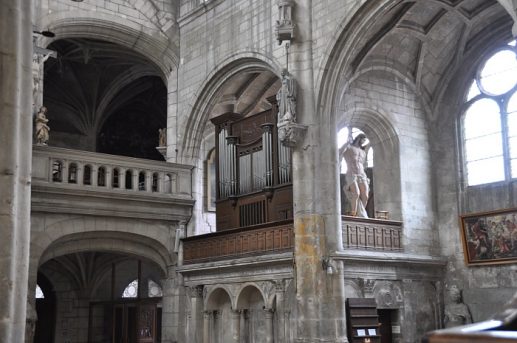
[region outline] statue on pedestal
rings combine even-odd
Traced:
[[[158,130],[159,134],[159,147],[166,147],[167,145],[167,133],[166,128],[161,128]]]
[[[288,71],[285,69],[281,72],[282,78],[282,82],[281,87],[276,96],[278,107],[278,123],[289,122],[296,122],[296,86],[295,81],[290,75]]]
[[[47,145],[49,138],[49,133],[50,129],[48,125],[47,124],[49,120],[46,118],[47,108],[44,106],[42,106],[36,115],[35,121],[36,139],[36,144],[39,145]]]
[[[360,134],[354,139],[352,139],[352,130],[349,129],[348,141],[345,145],[340,153],[340,159],[344,158],[347,166],[346,179],[346,185],[344,190],[347,197],[351,203],[350,215],[367,218],[366,206],[367,206],[369,195],[369,180],[365,172],[365,167],[367,155],[366,153],[368,146],[366,143],[367,139],[364,134]]]

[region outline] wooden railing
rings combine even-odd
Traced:
[[[183,260],[184,264],[188,264],[214,261],[223,259],[243,257],[253,255],[259,255],[292,251],[294,246],[293,227],[292,221],[285,221],[223,231],[204,235],[195,236],[183,239]]]
[[[402,251],[401,239],[402,233],[402,222],[396,221],[375,219],[346,216],[342,216],[342,237],[344,249],[380,250],[385,251]]]

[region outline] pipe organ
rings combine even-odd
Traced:
[[[284,220],[292,218],[291,150],[280,143],[277,133],[277,108],[274,100],[270,99],[273,109],[244,118],[240,115],[235,113],[227,113],[211,119],[216,129],[216,180],[217,184],[216,203],[217,231]]]

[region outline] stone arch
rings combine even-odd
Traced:
[[[343,72],[348,71],[355,45],[359,45],[363,33],[374,23],[376,18],[383,12],[394,6],[398,2],[391,0],[383,0],[374,2],[369,1],[358,3],[354,9],[356,11],[350,11],[350,16],[345,17],[336,30],[336,34],[329,42],[325,51],[331,51],[324,58],[321,63],[323,72],[317,76],[316,82],[317,98],[317,108],[322,109],[322,113],[330,116],[337,105],[336,100],[340,97],[336,94],[340,91],[339,82],[341,81]]]
[[[237,294],[236,301],[236,309],[244,309],[251,308],[255,304],[261,301],[264,309],[268,303],[267,298],[261,289],[256,285],[252,283],[245,283],[241,288]]]
[[[52,13],[42,19],[42,27],[47,28],[56,34],[56,38],[40,38],[42,46],[47,46],[53,41],[58,39],[84,37],[106,41],[118,44],[136,51],[143,55],[155,65],[161,72],[161,77],[167,85],[167,77],[178,65],[178,47],[167,37],[157,30],[155,34],[151,34],[143,31],[141,25],[106,13],[94,12],[95,16],[93,18],[90,12],[83,10],[75,10],[73,11]]]
[[[367,136],[370,140],[374,153],[374,173],[373,188],[376,194],[383,195],[375,197],[374,201],[376,209],[388,211],[392,219],[402,219],[402,213],[400,207],[402,202],[401,187],[401,171],[399,139],[396,129],[391,122],[387,113],[381,108],[372,104],[360,103],[354,103],[354,105],[342,112],[340,117],[337,122],[337,127],[340,128],[346,124],[361,129]],[[389,183],[381,182],[381,180],[392,180]]]
[[[222,59],[220,63],[214,67],[213,71],[207,76],[196,92],[193,97],[193,103],[186,114],[186,120],[183,125],[185,134],[181,143],[180,155],[184,159],[200,157],[198,156],[203,136],[205,125],[209,117],[209,110],[215,105],[215,101],[219,91],[225,82],[240,72],[256,70],[268,70],[280,77],[281,67],[277,62],[260,53],[247,51],[238,51]]]
[[[100,232],[89,232],[66,235],[56,240],[45,249],[39,260],[39,266],[51,259],[56,257],[73,253],[92,251],[92,250],[104,252],[115,252],[122,253],[149,260],[159,266],[164,278],[167,274],[167,267],[173,263],[173,258],[168,252],[167,248],[158,241],[145,236],[129,233],[102,231]]]
[[[226,286],[222,285],[218,285],[211,289],[207,294],[205,298],[205,310],[209,311],[212,310],[216,310],[220,309],[224,305],[230,304],[231,308],[235,308],[233,300],[232,293]]]

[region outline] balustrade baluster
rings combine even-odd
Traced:
[[[145,188],[146,192],[151,193],[152,191],[152,171],[147,170],[146,172],[145,170]]]
[[[91,185],[96,188],[98,187],[98,166],[94,164],[92,164],[91,167]]]
[[[68,162],[67,160],[63,160],[62,167],[62,182],[64,183],[68,183]]]
[[[105,166],[105,184],[107,189],[112,189],[112,177],[113,167],[109,166]]]
[[[84,168],[84,164],[82,163],[78,162],[76,163],[77,165],[77,185],[78,185],[82,186],[83,184]]]
[[[160,172],[158,178],[158,192],[161,193],[165,193],[165,180],[166,176],[164,172]]]
[[[139,191],[139,171],[134,169],[132,171],[132,187],[133,191]]]

